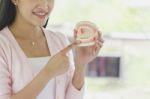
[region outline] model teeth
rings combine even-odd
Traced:
[[[89,33],[87,34],[83,34],[78,36],[78,38],[83,39],[87,38],[92,37],[93,33]]]

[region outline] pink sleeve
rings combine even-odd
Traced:
[[[0,45],[0,99],[9,99],[9,97],[11,94],[11,82],[10,75],[8,67],[6,60],[5,54],[3,48],[2,49]]]
[[[70,75],[69,73],[70,76],[67,90],[66,95],[66,99],[83,99],[84,93],[84,86],[79,90],[76,89],[72,83],[72,79],[74,71],[70,71]]]

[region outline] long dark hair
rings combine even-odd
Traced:
[[[5,27],[12,24],[14,22],[16,15],[16,8],[14,4],[13,4],[11,0],[0,0],[0,30],[1,30]],[[46,23],[43,27],[47,28],[46,27],[48,22],[48,19]]]
[[[1,0],[0,3],[0,30],[2,30],[5,26],[10,25],[14,22],[16,15],[16,10],[15,5],[10,1],[12,0]]]

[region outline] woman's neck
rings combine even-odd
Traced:
[[[15,37],[22,39],[33,39],[43,36],[43,34],[42,30],[40,26],[35,26],[30,24],[26,24],[20,21],[20,22],[16,20],[10,27],[9,25],[9,28]]]

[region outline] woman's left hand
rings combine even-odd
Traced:
[[[73,78],[72,83],[75,87],[76,88],[79,90],[83,87],[85,78],[85,65],[86,65],[94,59],[98,54],[103,44],[103,41],[101,32],[97,30],[98,32],[98,37],[99,38],[95,39],[95,44],[91,46],[80,47],[76,47],[75,50],[75,70]],[[74,30],[74,33],[77,34],[77,32],[78,31]],[[75,38],[74,36],[75,40],[77,35],[73,35],[75,36]],[[80,43],[82,43],[81,41]]]
[[[95,44],[91,46],[79,47],[78,46],[75,50],[75,54],[76,58],[75,56],[75,62],[76,66],[84,66],[88,64],[90,62],[95,58],[96,58],[96,57],[98,54],[100,50],[103,45],[103,41],[104,42],[102,38],[102,34],[99,30],[98,32],[99,36],[98,34],[98,39],[95,39]],[[74,32],[76,32],[75,30]]]

